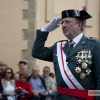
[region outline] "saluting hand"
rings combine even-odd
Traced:
[[[50,32],[54,30],[59,27],[58,23],[61,21],[61,17],[55,17],[54,19],[50,21],[47,25],[42,28],[41,31],[46,32]]]

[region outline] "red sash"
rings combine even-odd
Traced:
[[[63,88],[59,86],[57,86],[57,91],[62,94],[75,97],[80,98],[86,100],[96,100],[96,97],[94,96],[88,96],[88,90],[81,90],[75,89]]]

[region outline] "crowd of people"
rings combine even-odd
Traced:
[[[54,78],[54,74],[52,73],[50,73],[50,68],[48,66],[44,66],[43,70],[43,74],[41,76],[39,72],[40,71],[39,66],[35,65],[34,65],[32,69],[32,73],[30,74],[28,74],[28,63],[25,61],[19,61],[18,65],[19,69],[19,71],[15,73],[14,73],[12,68],[9,68],[6,64],[0,63],[0,78],[1,76],[0,85],[0,99],[7,100],[15,100],[15,95],[21,94],[22,95],[18,97],[18,100],[28,100],[26,99],[33,100],[52,100],[51,94],[55,94],[56,92],[56,83]]]

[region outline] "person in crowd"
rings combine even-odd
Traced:
[[[18,65],[19,69],[18,73],[17,71],[18,74],[23,73],[27,73],[28,71],[27,67],[28,69],[28,63],[25,61],[19,61]]]
[[[16,80],[16,90],[17,94],[21,94],[24,95],[20,98],[18,99],[21,100],[25,100],[29,99],[30,100],[32,95],[33,95],[31,86],[29,82],[27,82],[28,74],[26,73],[21,73],[19,76],[19,80]]]
[[[0,81],[0,100],[4,99],[2,98],[3,90],[2,83],[1,82],[1,78]]]
[[[32,56],[38,59],[39,59],[52,62],[54,63],[54,67],[57,85],[57,95],[55,99],[56,100],[100,100],[100,96],[92,96],[88,95],[88,91],[91,90],[100,90],[100,60],[99,62],[100,56],[100,41],[92,37],[87,38],[89,37],[84,36],[83,31],[85,27],[84,26],[84,21],[92,17],[90,16],[92,15],[88,14],[85,10],[78,11],[80,10],[72,9],[68,9],[70,10],[66,10],[62,11],[61,16],[62,17],[56,17],[52,20],[40,30],[37,30],[37,33],[35,41],[33,47],[32,52]],[[59,27],[59,23],[61,20],[63,34],[64,34],[67,39],[65,40],[59,41],[55,43],[54,44],[53,46],[49,47],[45,47],[45,43],[49,34],[49,32],[53,31],[57,28]]]
[[[49,76],[50,71],[50,67],[46,66],[44,66],[43,71],[43,79],[45,80],[46,88],[46,92],[44,93],[45,99],[46,100],[52,100],[51,95],[55,93],[56,93],[56,84],[55,80],[50,77]]]
[[[53,80],[55,77],[54,73],[50,72],[49,75]]]
[[[4,98],[7,100],[8,99],[12,99],[13,98],[14,100],[15,89],[15,85],[14,76],[12,68],[6,68],[1,80],[2,85],[3,89],[3,94],[4,94],[8,95]]]
[[[14,79],[17,80],[19,80],[19,74],[17,73],[14,74]]]
[[[40,78],[39,71],[39,66],[35,65],[32,70],[32,76],[31,74],[28,78],[29,83],[30,82],[32,88],[33,94],[33,100],[41,100],[43,97],[44,92],[45,94],[46,88],[46,87],[44,79],[41,77]]]
[[[2,67],[2,71],[4,72],[6,68],[8,68],[7,64],[4,64],[3,62]]]

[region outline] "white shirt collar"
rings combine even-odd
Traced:
[[[73,39],[73,40],[75,43],[76,44],[80,41],[83,35],[83,33],[80,34]]]
[[[73,40],[75,43],[75,45],[80,41],[83,35],[83,33],[80,34],[73,39]],[[68,43],[70,41],[68,38]]]

